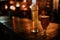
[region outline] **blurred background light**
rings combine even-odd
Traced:
[[[29,10],[26,8],[24,8],[24,10]]]
[[[22,5],[23,8],[27,6],[26,5]]]
[[[32,9],[32,6],[28,7]]]
[[[26,2],[26,0],[23,0],[23,2]]]
[[[8,9],[8,5],[5,5],[5,9]]]
[[[18,2],[16,2],[16,7],[20,7],[20,3]]]
[[[35,33],[35,30],[32,30],[33,33]]]
[[[16,9],[17,8],[13,5],[11,5],[10,8],[11,10],[15,11]]]
[[[14,1],[11,1],[8,3],[13,4],[14,4]]]
[[[36,0],[32,0],[32,4],[36,5],[34,4],[36,4]]]

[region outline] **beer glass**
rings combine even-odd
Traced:
[[[43,28],[44,32],[43,39],[46,40],[47,35],[46,34],[46,30],[49,24],[49,16],[44,16],[46,15],[42,16],[41,17],[41,24]]]

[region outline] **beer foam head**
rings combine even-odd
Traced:
[[[42,18],[49,18],[49,16],[39,16]]]

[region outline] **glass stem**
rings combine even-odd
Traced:
[[[43,36],[44,40],[46,40],[46,36],[47,38],[46,33],[46,29],[44,29],[44,38]]]

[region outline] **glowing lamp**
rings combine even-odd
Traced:
[[[20,7],[20,3],[18,1],[16,4],[16,7]]]

